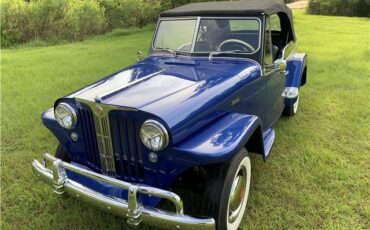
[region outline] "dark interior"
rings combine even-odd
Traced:
[[[277,14],[279,17],[281,30],[279,31],[273,30],[271,31],[272,43],[272,49],[274,60],[275,60],[281,57],[282,53],[282,51],[286,45],[290,42],[294,40],[292,30],[289,19],[285,14]]]
[[[242,41],[247,43],[251,45],[254,49],[258,50],[259,36],[259,30],[235,31],[231,31],[230,27],[229,20],[202,20],[199,33],[200,35],[197,40],[195,47],[195,52],[209,52],[218,51],[218,48],[221,43],[227,40],[233,39]],[[252,53],[254,50],[247,49],[237,42],[230,42],[223,47],[222,51],[233,50],[240,50]]]

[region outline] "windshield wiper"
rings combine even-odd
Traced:
[[[153,50],[158,51],[164,51],[172,54],[176,57],[177,54],[176,51],[173,50],[169,48],[156,48]]]
[[[209,56],[209,60],[211,60],[214,56],[218,56],[226,54],[247,54],[247,52],[239,50],[232,50],[228,51],[215,51],[210,53]]]

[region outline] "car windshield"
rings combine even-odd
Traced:
[[[257,52],[260,47],[260,23],[258,19],[252,18],[232,18],[228,19],[222,18],[201,18],[198,24],[198,19],[162,19],[159,23],[153,45],[154,50],[179,51],[197,53],[208,53],[219,52],[240,53],[249,54]]]

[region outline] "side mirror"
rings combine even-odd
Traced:
[[[144,55],[142,51],[138,51],[137,54],[137,61],[140,61],[144,59]]]
[[[274,67],[280,71],[280,73],[285,73],[286,71],[287,61],[282,58],[278,58],[280,59],[275,60],[274,65]]]

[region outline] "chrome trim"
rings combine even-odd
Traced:
[[[298,109],[299,103],[299,94],[298,96],[295,103],[293,105],[293,110],[294,114],[296,114]]]
[[[238,20],[243,19],[250,19],[257,20],[259,24],[259,31],[258,48],[255,49],[255,52],[249,53],[247,53],[247,55],[251,55],[256,53],[261,49],[262,37],[262,22],[260,18],[256,17],[232,17],[234,16],[226,17],[210,17],[204,16],[206,17],[199,17],[192,16],[188,17],[160,17],[158,20],[156,28],[153,39],[152,38],[151,49],[153,51],[159,51],[162,49],[158,49],[154,47],[154,44],[156,39],[159,26],[162,20],[163,21],[187,20],[197,20],[196,26],[196,30],[194,30],[198,32],[193,36],[192,44],[192,48],[190,52],[181,50],[178,50],[174,49],[174,51],[179,52],[194,54],[208,54],[211,52],[194,52],[193,48],[195,48],[195,42],[194,37],[195,39],[198,34],[199,30],[200,22],[203,19],[234,19]]]
[[[199,32],[199,28],[201,17],[197,17],[197,20],[196,25],[194,31],[192,42],[191,53],[194,53],[196,42],[197,36]]]
[[[55,107],[54,112],[54,117],[59,125],[64,128],[69,130],[74,128],[77,122],[77,115],[75,110],[72,106],[65,102],[62,102],[60,103]],[[71,113],[72,117],[72,123],[71,127],[65,127],[59,123],[59,122],[56,116],[57,116],[56,109],[59,106],[64,107],[66,109]]]
[[[76,100],[81,107],[80,102],[89,107],[93,115],[93,118],[95,130],[95,134],[98,147],[99,155],[101,166],[100,168],[104,174],[112,176],[116,176],[116,169],[114,155],[113,142],[112,138],[110,125],[109,116],[110,111],[118,109],[117,107],[93,102],[80,99],[76,98]],[[127,109],[121,108],[125,111]]]
[[[240,175],[235,178],[233,182],[229,196],[229,213],[230,211],[228,218],[230,222],[234,222],[240,213],[241,209],[242,209],[242,205],[245,198],[243,193],[246,186],[246,172],[245,168],[243,171],[243,175]],[[244,196],[239,196],[242,194]]]
[[[289,74],[286,74],[290,72],[286,71],[287,65],[287,61],[285,59],[281,58],[277,59],[276,59],[273,64],[273,68],[278,70],[281,73],[279,74],[287,75]]]
[[[289,59],[289,58],[295,54],[298,46],[298,42],[295,42],[291,41],[283,48],[282,53],[282,58],[285,60]],[[288,52],[288,48],[292,45],[294,45],[293,48],[290,53],[286,56],[286,52]]]
[[[286,87],[283,93],[282,94],[283,97],[288,99],[297,98],[299,95],[299,88],[295,87]]]
[[[144,125],[149,125],[153,124],[159,128],[162,132],[164,136],[164,145],[159,149],[153,150],[151,147],[150,150],[157,151],[162,150],[167,147],[167,146],[169,143],[169,135],[167,130],[165,126],[161,123],[157,121],[152,119],[149,119],[145,121],[141,127],[140,132],[141,134],[141,131]],[[147,147],[143,141],[141,140],[146,147]]]
[[[103,104],[77,98],[75,99],[79,107],[81,107],[81,103],[89,107],[93,115],[93,119],[94,123],[96,140],[97,142],[101,167],[102,172],[107,175],[114,176],[116,175],[116,169],[114,156],[113,141],[111,131],[109,116],[110,111],[115,110],[132,111],[136,111],[136,109],[132,108],[119,107],[117,106]]]
[[[138,111],[136,108],[120,106],[106,104],[98,103],[100,102],[95,102],[88,100],[76,97],[74,98],[76,101],[78,106],[82,106],[79,104],[82,103],[86,105],[91,108],[94,106],[98,105],[102,107],[106,112],[114,110],[128,111],[135,112],[133,111]]]
[[[111,176],[115,176],[116,172],[114,155],[113,144],[111,133],[109,117],[109,111],[104,111],[103,107],[99,105],[95,105],[96,109],[91,108],[93,115],[94,124],[96,133],[96,138],[98,146],[99,154],[101,165],[101,169],[103,173]]]
[[[72,132],[70,136],[72,140],[76,142],[77,141],[79,137],[77,133],[73,132]]]
[[[145,77],[138,79],[127,84],[119,87],[117,88],[103,93],[95,96],[95,101],[101,103],[104,98],[119,91],[129,88],[143,81],[145,81],[169,69],[167,68],[165,69],[161,69],[161,70],[151,74]]]
[[[137,184],[133,184],[103,175],[71,164],[60,160],[47,153],[44,156],[44,165],[37,160],[33,160],[32,169],[37,176],[46,183],[53,186],[54,192],[59,195],[66,193],[73,197],[78,198],[101,209],[123,217],[127,219],[128,224],[136,226],[143,222],[151,225],[158,226],[169,229],[215,229],[215,220],[212,218],[194,218],[183,213],[183,204],[181,198],[176,194],[172,192],[152,187]],[[65,170],[68,170],[89,178],[107,183],[129,191],[128,200],[107,196],[93,190],[68,178]],[[175,206],[176,212],[170,212],[149,207],[143,206],[137,199],[137,194],[145,194],[168,200]],[[51,163],[51,169],[46,168],[46,162]]]

